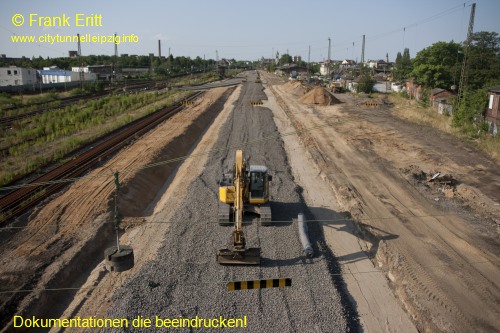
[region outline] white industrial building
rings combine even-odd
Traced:
[[[324,76],[328,76],[330,73],[330,62],[328,61],[326,61],[320,64],[320,75]]]
[[[83,81],[96,81],[96,74],[88,72],[83,71],[83,73],[80,73],[80,68],[76,67],[77,71],[71,70],[72,71],[60,69],[56,65],[51,67],[44,67],[43,70],[40,70],[39,73],[42,79],[42,84],[60,83],[80,81],[83,79]]]
[[[8,67],[0,67],[0,86],[13,86],[30,85],[37,84],[37,71],[32,68],[24,68],[13,66]]]

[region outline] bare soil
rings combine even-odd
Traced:
[[[370,259],[370,254],[363,234],[359,232],[359,228],[348,212],[342,212],[343,208],[336,197],[335,192],[318,166],[309,151],[314,145],[313,141],[291,135],[284,138],[286,149],[296,181],[303,190],[304,197],[314,217],[310,222],[310,226],[318,224],[322,231],[328,245],[332,250],[341,268],[343,278],[351,301],[356,306],[361,332],[418,332],[407,313],[406,314],[390,289],[383,272],[376,269]],[[275,89],[267,85],[266,92],[270,101],[265,105],[273,110],[275,121],[281,133],[286,133],[295,130],[292,120],[287,114],[290,110],[287,103],[277,94]]]
[[[323,332],[358,330],[368,332],[489,332],[498,330],[497,319],[500,315],[499,261],[500,171],[498,164],[473,147],[429,127],[419,126],[397,118],[382,99],[375,108],[365,106],[366,99],[336,94],[341,104],[330,106],[299,101],[308,88],[285,82],[275,76],[261,73],[266,90],[250,79],[224,102],[231,92],[226,88],[212,89],[191,106],[128,147],[32,214],[21,231],[0,234],[0,291],[19,289],[36,289],[25,293],[1,294],[2,332],[9,332],[9,321],[13,314],[55,317],[95,316],[102,318],[160,314],[176,316],[231,314],[235,316],[247,313],[252,321],[251,332],[269,332],[281,328],[281,332],[304,332],[308,329]],[[231,147],[243,145],[255,162],[267,164],[273,172],[272,200],[273,216],[284,221],[304,210],[309,220],[326,220],[310,226],[311,238],[317,255],[311,260],[305,259],[291,223],[272,227],[249,226],[247,235],[249,244],[261,244],[265,258],[260,267],[245,268],[237,267],[223,268],[215,264],[214,253],[229,236],[228,228],[211,226],[210,216],[216,216],[216,180],[222,168],[232,166],[228,153],[205,155],[212,147]],[[114,187],[112,173],[119,169],[122,189],[118,203],[127,230],[121,236],[121,243],[132,245],[136,256],[135,268],[123,273],[108,273],[102,264],[102,251],[114,241],[111,215]],[[297,287],[288,290],[254,291],[228,295],[220,285],[222,280],[292,275]],[[246,146],[246,142],[293,130],[301,130],[328,122],[331,126],[303,132],[298,136]],[[190,154],[194,155],[181,164],[168,163],[146,170],[140,169],[144,165]],[[53,292],[42,290],[50,287],[79,289]],[[253,100],[264,100],[263,108],[250,106]]]
[[[315,86],[317,87],[314,87],[300,98],[299,101],[306,104],[325,105],[331,105],[335,104],[336,100],[334,98],[327,90],[320,86]]]
[[[280,87],[282,83],[274,77],[262,75],[281,97],[288,115],[297,130],[330,122],[331,126],[301,134],[301,139],[319,168],[324,179],[332,185],[343,208],[351,213],[367,245],[375,266],[386,275],[394,292],[403,304],[419,331],[442,332],[490,332],[498,330],[498,319],[500,315],[500,261],[499,217],[500,169],[498,164],[474,147],[438,130],[404,121],[391,114],[390,107],[382,103],[376,108],[364,106],[366,100],[349,95],[336,95],[343,103],[337,106],[307,106]],[[438,172],[453,178],[454,182],[428,182]]]
[[[123,150],[101,166],[90,172],[87,176],[71,185],[65,192],[58,195],[32,214],[25,223],[25,228],[10,234],[6,231],[2,232],[0,268],[1,291],[24,290],[33,290],[22,293],[7,293],[1,295],[0,309],[3,315],[0,324],[3,333],[9,331],[13,314],[32,315],[49,318],[57,318],[65,309],[76,292],[70,291],[42,291],[47,288],[80,288],[90,270],[101,262],[103,250],[115,240],[112,220],[114,185],[113,172],[119,170],[122,190],[119,201],[120,213],[125,216],[124,225],[144,222],[143,213],[167,180],[176,170],[178,163],[169,163],[148,169],[147,178],[141,167],[148,164],[186,155],[211,123],[222,107],[231,90],[227,88],[217,88],[208,92],[166,122]]]

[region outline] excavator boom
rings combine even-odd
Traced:
[[[243,214],[244,207],[243,192],[247,184],[247,176],[246,164],[243,158],[243,154],[241,150],[236,150],[236,156],[234,174],[235,195],[234,202],[234,227],[232,235],[232,246],[228,249],[221,249],[217,254],[217,260],[219,264],[254,265],[260,264],[260,248],[247,248],[243,231]]]

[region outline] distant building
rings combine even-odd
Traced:
[[[278,70],[280,74],[287,75],[292,76],[290,77],[297,78],[298,76],[307,75],[308,73],[307,68],[293,64],[286,64],[276,69]]]
[[[455,95],[453,93],[447,90],[439,88],[431,89],[430,96],[430,100],[433,107],[441,114],[451,114],[454,112],[454,108],[451,102],[451,98]]]
[[[13,66],[8,67],[0,67],[0,86],[14,86],[33,85],[38,83],[37,74],[36,70],[32,68],[24,68]]]
[[[485,113],[485,121],[490,125],[490,129],[495,136],[497,135],[498,131],[498,127],[500,124],[500,86],[499,86],[488,89],[488,106]]]
[[[327,61],[324,62],[320,64],[320,74],[323,76],[328,76],[330,73],[330,68],[331,62],[327,60]]]
[[[232,61],[228,59],[224,58],[223,57],[220,61],[219,59],[218,65],[222,66],[226,66],[228,67],[232,65]]]
[[[297,55],[293,57],[293,63],[295,63],[300,64],[302,60],[301,56],[299,55]]]
[[[353,60],[345,59],[345,61],[344,59],[340,65],[341,68],[348,68],[352,67],[356,65],[356,62]]]
[[[226,66],[222,65],[218,65],[217,68],[217,73],[221,76],[225,76]]]
[[[388,63],[386,61],[382,60],[372,60],[367,62],[367,67],[377,69],[381,69],[386,68],[388,67]]]
[[[266,68],[271,65],[277,64],[274,59],[270,58],[266,58],[262,57],[260,60],[260,65],[259,63],[260,68]]]
[[[402,92],[404,90],[404,86],[401,84],[395,82],[391,82],[391,90],[397,93]]]
[[[422,85],[414,82],[413,80],[410,80],[406,82],[406,91],[411,99],[416,99],[414,100],[420,101],[422,98]]]
[[[82,67],[82,75],[80,75],[80,67],[73,67],[73,69],[79,69],[70,71],[61,69],[56,66],[51,67],[46,67],[42,70],[39,71],[43,84],[62,83],[66,83],[80,81],[83,79],[83,81],[95,81],[97,77],[94,73],[86,72]]]
[[[114,70],[112,65],[93,65],[89,66],[83,67],[83,71],[86,72],[94,73],[97,77],[98,80],[111,80],[114,74],[116,78],[119,74],[116,70]],[[73,68],[80,68],[78,67],[73,67],[72,69],[73,71]]]

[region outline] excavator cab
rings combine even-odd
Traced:
[[[250,173],[249,180],[249,204],[261,204],[267,202],[269,199],[269,177],[267,173],[267,169],[265,166],[261,166],[251,165],[249,173]]]

